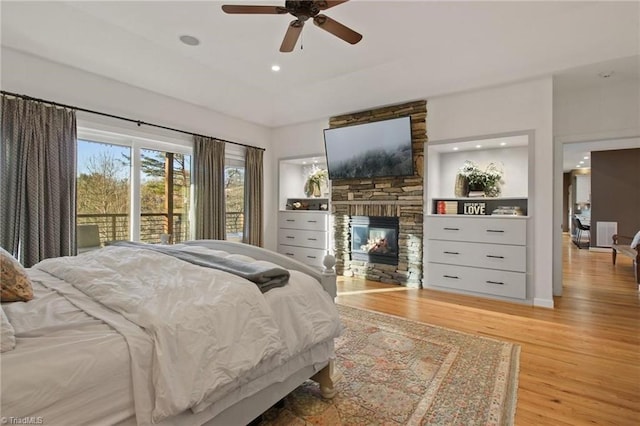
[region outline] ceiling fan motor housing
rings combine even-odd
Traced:
[[[315,16],[328,5],[323,1],[316,1],[304,0],[300,1],[292,0],[286,0],[285,3],[285,7],[289,13],[295,16],[300,20],[305,21],[310,18]]]

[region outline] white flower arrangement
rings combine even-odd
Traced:
[[[469,189],[473,191],[483,191],[488,197],[496,197],[500,195],[500,185],[503,175],[503,171],[493,162],[488,164],[484,171],[480,169],[478,165],[474,162],[467,159],[464,164],[459,170],[459,174],[465,177],[468,183]]]

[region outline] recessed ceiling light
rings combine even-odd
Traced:
[[[584,164],[584,161],[580,161],[579,164]]]
[[[582,166],[579,164],[575,166],[578,168],[579,168]]]
[[[306,161],[302,161],[302,164],[307,164],[307,162]]]
[[[479,148],[483,147],[481,146],[483,145],[477,145],[474,147]]]
[[[195,37],[188,35],[183,35],[179,37],[180,41],[185,44],[191,46],[196,46],[200,44],[200,40]]]
[[[586,160],[590,159],[589,158],[589,156],[584,156],[583,158]]]
[[[455,151],[459,150],[459,148],[457,147],[453,147],[454,152]]]
[[[275,72],[281,71],[279,70],[281,69],[279,65],[272,65],[271,70]]]
[[[505,146],[508,144],[506,142],[502,142],[501,141],[500,146]]]

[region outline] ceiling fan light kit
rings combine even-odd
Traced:
[[[223,5],[222,9],[225,13],[232,14],[292,14],[296,19],[290,22],[280,48],[280,52],[292,52],[299,38],[306,21],[312,19],[315,25],[341,39],[351,44],[356,44],[362,39],[362,35],[344,25],[321,13],[320,12],[346,2],[349,0],[335,1],[315,1],[305,0],[301,1],[287,0],[284,7],[278,6],[234,5]]]

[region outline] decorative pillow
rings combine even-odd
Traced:
[[[638,231],[634,237],[630,245],[630,247],[635,249],[640,243],[640,231]]]
[[[9,351],[14,349],[16,344],[15,336],[15,332],[13,327],[10,323],[3,310],[1,310],[1,323],[0,348],[0,352],[4,352]]]
[[[27,301],[31,300],[33,296],[32,284],[25,270],[19,262],[7,251],[0,247],[0,272],[1,294],[0,298],[2,302]]]

